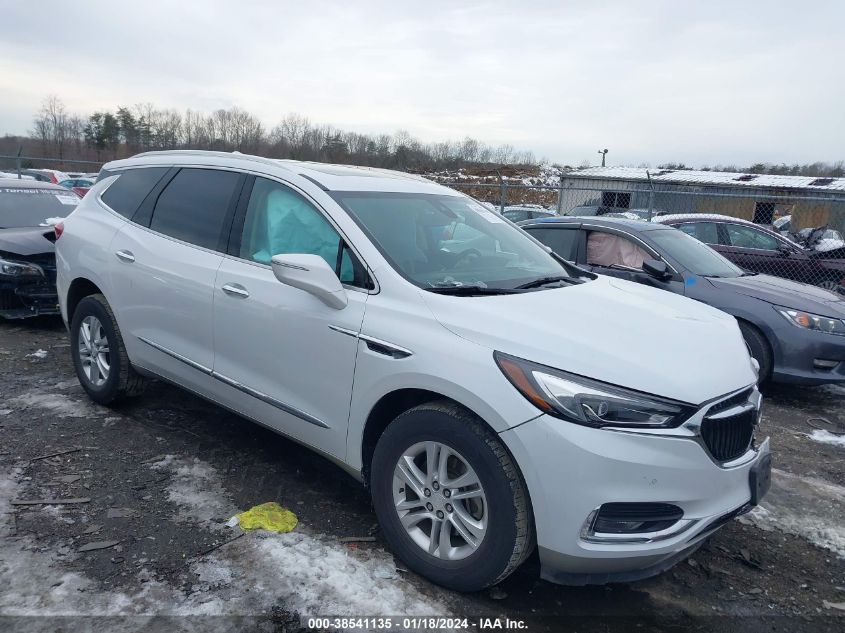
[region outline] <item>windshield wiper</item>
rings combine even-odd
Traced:
[[[553,283],[562,282],[570,283],[574,284],[583,283],[583,280],[576,277],[559,275],[555,276],[548,276],[539,278],[516,287],[518,289],[525,289],[534,288]]]
[[[491,295],[517,294],[521,291],[517,289],[499,288],[494,288],[475,285],[457,285],[453,286],[432,287],[424,289],[432,293],[458,296]]]

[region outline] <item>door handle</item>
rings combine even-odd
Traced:
[[[223,292],[230,296],[245,298],[249,297],[249,292],[242,285],[238,284],[230,284],[228,283],[222,286]]]
[[[115,254],[120,260],[131,263],[135,261],[135,257],[130,251],[126,250],[120,250],[115,252]]]

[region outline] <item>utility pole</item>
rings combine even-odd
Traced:
[[[598,153],[602,155],[602,162],[601,166],[605,168],[605,162],[606,154],[608,153],[608,149],[604,149],[602,150],[598,150]]]

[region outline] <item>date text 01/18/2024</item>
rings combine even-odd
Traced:
[[[527,630],[527,623],[523,620],[507,618],[489,617],[480,618],[476,621],[465,618],[433,617],[315,617],[307,619],[307,628],[312,629],[339,629],[348,631],[363,630],[403,631],[458,630],[467,630],[471,627],[481,630]]]

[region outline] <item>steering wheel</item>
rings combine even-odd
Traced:
[[[481,257],[482,255],[480,251],[474,248],[470,248],[458,253],[451,265],[450,268],[455,268],[462,264],[462,263],[471,261],[471,259],[476,259]]]

